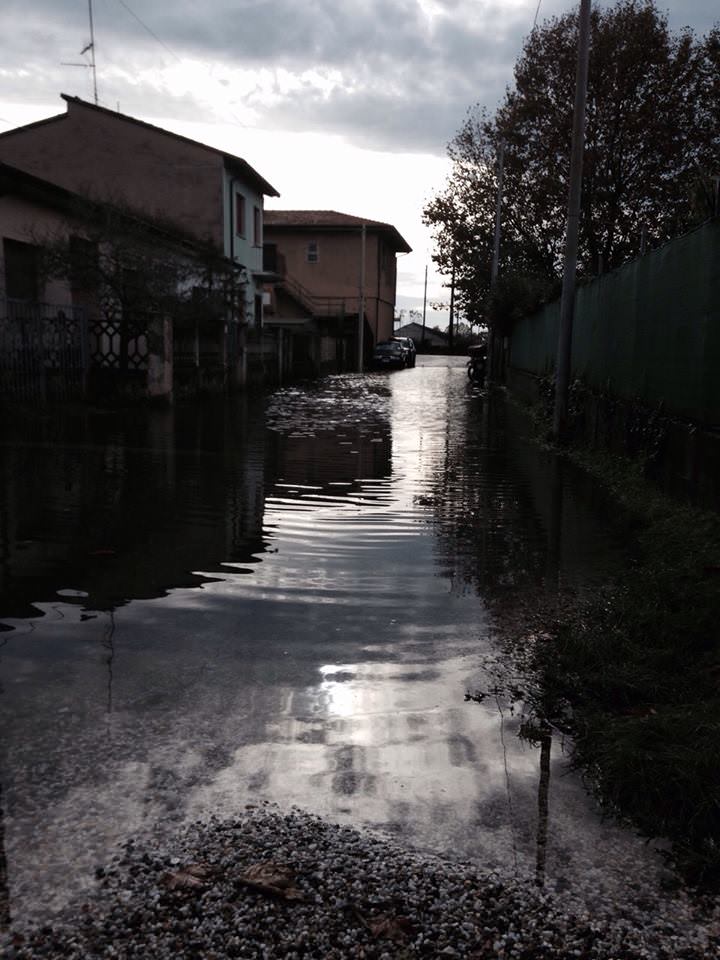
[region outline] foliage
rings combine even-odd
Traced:
[[[554,592],[532,610],[502,617],[507,649],[516,670],[524,677],[513,696],[530,707],[529,723],[548,721],[574,738],[573,763],[586,774],[604,805],[635,825],[647,836],[670,839],[672,859],[687,879],[702,888],[720,889],[720,784],[716,775],[720,761],[720,636],[716,627],[720,608],[720,516],[674,502],[646,481],[644,462],[575,448],[565,454],[607,486],[631,538],[622,571],[591,595],[579,596],[569,591]]]
[[[700,41],[687,28],[674,34],[652,0],[620,0],[611,8],[593,8],[578,269],[585,277],[614,267],[648,247],[662,243],[708,215],[707,204],[692,202],[700,184],[707,184],[717,172],[720,141],[720,32],[717,28]],[[564,241],[577,38],[577,11],[548,20],[529,35],[515,69],[514,84],[493,116],[480,106],[473,107],[448,149],[453,168],[444,190],[424,207],[424,222],[433,229],[436,242],[435,262],[447,276],[455,266],[459,307],[466,317],[481,317],[487,312],[498,175],[496,162],[501,142],[504,146],[502,236],[500,273],[527,274],[550,295],[560,273]]]
[[[635,566],[585,605],[566,613],[555,629],[552,643],[545,645],[537,663],[546,693],[555,706],[564,702],[571,705],[576,748],[575,761],[590,772],[605,802],[638,825],[646,835],[671,838],[676,860],[690,880],[706,885],[720,885],[720,787],[716,778],[720,757],[720,649],[716,627],[720,595],[717,560],[720,549],[720,520],[689,509],[678,508],[651,524],[638,537],[639,554]]]
[[[514,322],[525,316],[533,313],[539,308],[553,289],[543,277],[528,270],[523,272],[510,267],[505,273],[499,276],[497,282],[488,295],[487,316],[490,325],[502,335],[510,331]]]
[[[239,272],[211,243],[201,243],[182,234],[174,227],[157,220],[141,219],[121,205],[80,201],[70,212],[66,223],[54,232],[34,235],[33,239],[41,252],[41,269],[45,278],[66,281],[73,291],[74,298],[106,319],[120,319],[125,341],[147,328],[147,319],[154,316],[172,315],[178,325],[195,323],[200,313],[205,322],[218,322],[230,311],[237,313],[244,305],[244,281]]]

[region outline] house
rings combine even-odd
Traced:
[[[362,339],[362,359],[371,356],[374,345],[392,335],[396,293],[396,258],[398,253],[408,253],[412,250],[395,227],[386,223],[332,211],[308,210],[266,210],[265,215],[265,264],[280,280],[268,291],[265,321],[266,328],[279,327],[289,335],[285,369],[291,372],[311,374],[358,368],[362,361],[358,354]]]
[[[423,327],[421,323],[413,321],[396,328],[393,335],[400,337],[411,337],[419,349],[422,345],[439,349],[448,347],[448,334],[427,326]]]
[[[236,310],[220,320],[214,338],[215,351],[205,350],[206,379],[234,385],[244,383],[246,370],[246,344],[248,332],[262,327],[264,274],[263,269],[263,209],[265,196],[277,197],[279,192],[243,159],[121,113],[63,94],[67,112],[0,134],[0,160],[74,193],[135,212],[141,217],[180,230],[228,258],[242,272],[243,296]],[[198,361],[202,352],[197,343],[192,354]]]
[[[174,366],[186,327],[195,331],[198,299],[207,317],[208,305],[222,288],[224,306],[229,291],[242,289],[226,259],[179,230],[140,218],[124,209],[97,202],[0,161],[0,392],[28,399],[68,397],[113,390],[138,396],[172,398],[174,387]]]

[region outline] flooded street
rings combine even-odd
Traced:
[[[503,875],[540,876],[552,889],[582,891],[590,902],[621,890],[657,889],[660,858],[632,834],[602,820],[556,739],[549,752],[518,738],[519,714],[500,698],[465,703],[465,692],[488,688],[493,601],[561,585],[592,587],[617,561],[619,537],[594,486],[518,435],[514,414],[467,383],[463,359],[437,357],[395,374],[348,375],[202,408],[119,415],[92,413],[5,426],[0,455],[0,801],[6,875],[0,878],[13,923],[52,914],[79,891],[89,889],[118,842],[213,813],[229,817],[265,800],[391,833],[414,846],[474,861]]]

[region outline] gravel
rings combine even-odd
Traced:
[[[242,819],[208,819],[187,826],[169,842],[128,842],[110,864],[97,868],[97,888],[92,897],[57,916],[50,925],[7,932],[0,941],[2,956],[12,960],[31,958],[189,958],[217,960],[228,958],[375,958],[381,960],[412,958],[527,958],[584,958],[668,960],[693,960],[720,956],[720,928],[716,919],[695,917],[691,907],[659,912],[646,903],[609,904],[591,913],[570,895],[546,892],[527,882],[501,880],[497,875],[479,872],[477,866],[415,853],[386,838],[326,822],[296,809],[286,814],[270,804],[248,810]]]

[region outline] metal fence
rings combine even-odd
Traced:
[[[26,400],[60,399],[83,395],[85,391],[89,361],[87,318],[82,308],[72,305],[59,305],[0,298],[0,393]]]
[[[720,426],[720,223],[717,219],[643,257],[577,289],[572,352],[572,375],[594,390],[626,400],[639,400],[651,405],[662,404],[668,412],[714,426]],[[559,306],[557,302],[518,322],[511,333],[509,367],[539,375],[552,373],[557,345]]]

